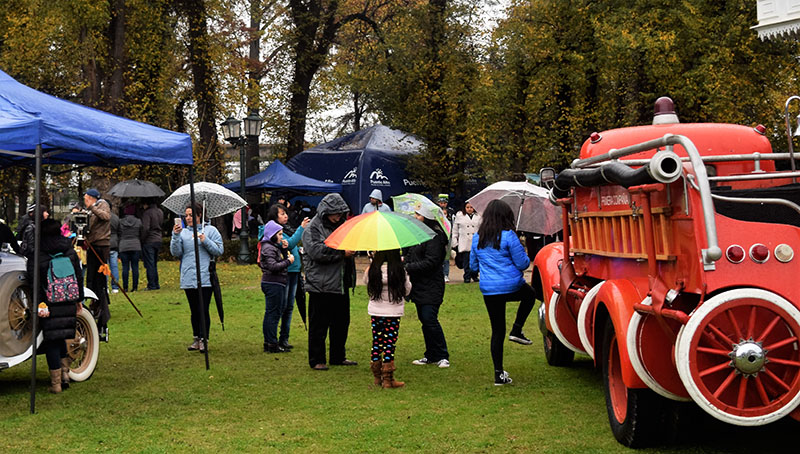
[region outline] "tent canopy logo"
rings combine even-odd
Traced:
[[[384,175],[381,168],[376,168],[370,175],[370,184],[373,186],[390,186],[391,184],[388,177]]]
[[[341,184],[344,185],[354,185],[356,182],[358,176],[357,173],[357,167],[354,167],[354,168],[346,173],[343,178]]]

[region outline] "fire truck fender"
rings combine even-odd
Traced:
[[[543,247],[535,257],[531,285],[537,293],[537,295],[545,305],[549,302],[554,292],[552,287],[559,284],[560,271],[558,264],[563,258],[563,243],[558,242],[549,244]],[[548,329],[552,329],[548,321]],[[540,288],[541,294],[538,293]]]
[[[617,338],[617,344],[619,348],[623,381],[628,388],[647,388],[646,384],[642,381],[632,366],[627,347],[627,337],[628,325],[634,312],[633,305],[642,301],[647,291],[647,278],[643,279],[614,279],[605,281],[595,297],[594,325],[593,325],[595,352],[601,351],[603,326],[609,319],[613,324]],[[597,367],[604,358],[598,353],[594,359]]]

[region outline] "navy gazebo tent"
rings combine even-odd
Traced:
[[[287,164],[288,168],[309,177],[328,182],[341,183],[343,197],[353,211],[359,213],[363,205],[367,203],[370,192],[374,189],[381,189],[385,201],[391,196],[409,192],[426,192],[422,185],[408,177],[406,170],[407,161],[410,156],[419,152],[423,144],[418,138],[410,134],[381,125],[376,125],[369,128],[355,132],[302,152],[291,159]]]
[[[337,183],[331,183],[314,179],[292,171],[279,161],[275,160],[264,170],[245,179],[245,191],[252,192],[265,190],[284,189],[292,189],[300,191],[319,192],[341,192],[342,186]],[[239,191],[241,186],[240,180],[232,183],[224,184],[223,186],[234,191]]]
[[[36,202],[40,200],[41,168],[43,164],[65,164],[111,166],[126,164],[169,164],[190,166],[190,181],[194,178],[191,166],[193,162],[191,137],[186,134],[166,130],[127,119],[51,96],[21,84],[0,70],[0,168],[18,165],[34,165],[36,178],[35,193]],[[32,344],[31,399],[31,414],[35,409],[36,333],[37,317],[32,309],[33,338]],[[36,224],[34,269],[39,270],[40,225],[41,219],[40,211],[36,210]],[[39,273],[33,273],[33,301],[39,301]],[[196,266],[200,283],[199,262]]]

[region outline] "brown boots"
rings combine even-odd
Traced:
[[[382,364],[382,388],[398,388],[404,386],[404,382],[396,381],[393,376],[393,374],[396,369],[393,361]],[[376,385],[377,383],[377,377],[376,379]]]
[[[62,392],[61,380],[62,374],[61,369],[50,370],[51,385],[48,389],[50,393],[58,394]]]
[[[70,380],[69,376],[70,366],[72,359],[67,357],[61,359],[61,385],[62,389],[68,389],[70,385]]]
[[[381,368],[382,362],[379,360],[375,361],[372,361],[370,367],[372,372],[374,376],[374,385],[381,387],[382,385],[382,366]]]

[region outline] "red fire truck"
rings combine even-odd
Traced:
[[[574,353],[590,355],[603,374],[609,419],[614,436],[625,446],[642,446],[659,440],[659,433],[690,401],[722,422],[744,426],[764,425],[788,416],[800,421],[800,287],[793,281],[800,278],[800,263],[794,260],[794,249],[800,248],[800,187],[792,153],[773,153],[763,126],[753,127],[725,124],[680,124],[668,97],[657,100],[653,124],[595,133],[583,144],[579,158],[552,181],[551,199],[563,208],[564,241],[546,246],[535,257],[532,282],[542,298],[539,317],[548,364],[560,367],[572,363]]]

